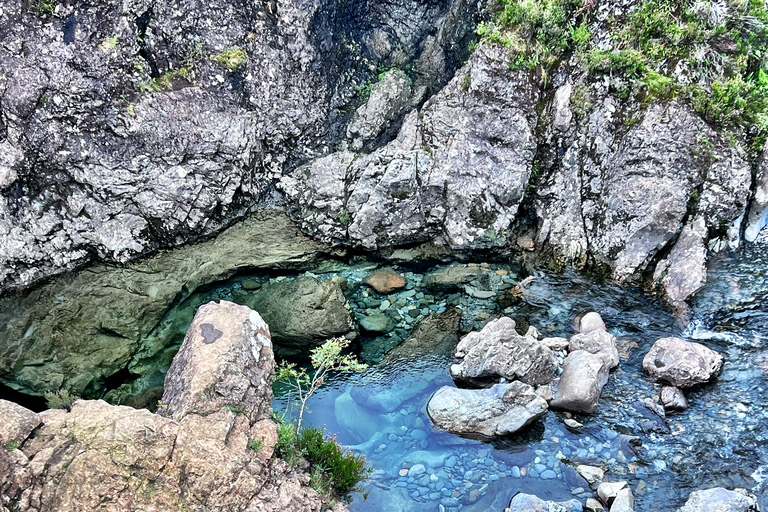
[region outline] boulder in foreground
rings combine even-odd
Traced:
[[[683,507],[678,510],[678,512],[757,512],[759,509],[755,497],[749,495],[745,492],[733,491],[718,487],[718,488],[696,491],[691,494]]]

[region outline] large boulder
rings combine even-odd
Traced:
[[[304,275],[296,278],[272,282],[264,285],[247,301],[249,306],[258,311],[270,327],[270,331],[278,353],[289,355],[308,354],[309,350],[319,345],[326,339],[337,336],[354,336],[356,332],[356,325],[348,303],[339,284],[332,280],[321,281],[312,276]]]
[[[469,333],[457,345],[455,355],[459,362],[451,366],[450,371],[454,379],[477,382],[497,380],[502,377],[510,381],[515,380],[534,386],[551,382],[554,378],[557,367],[557,359],[551,349],[543,343],[530,336],[521,336],[515,331],[515,321],[508,317],[502,317],[488,323],[482,330]]]
[[[18,445],[24,442],[41,422],[39,415],[20,405],[6,400],[0,399],[0,418],[2,418],[2,423],[0,423],[0,446],[5,446],[12,442]]]
[[[754,243],[763,227],[768,224],[768,140],[765,144],[757,166],[756,185],[750,206],[745,229],[744,236],[747,241]]]
[[[707,232],[704,218],[698,218],[685,226],[667,257],[658,263],[654,272],[653,279],[656,284],[662,288],[665,298],[674,306],[678,308],[684,308],[684,302],[690,298],[702,288],[706,282],[707,274],[706,261],[707,251],[705,244]]]
[[[683,507],[677,510],[679,512],[757,512],[759,509],[756,498],[749,495],[745,492],[733,491],[718,487],[710,489],[696,491],[691,494]]]
[[[462,313],[459,308],[453,308],[441,313],[433,313],[421,319],[414,327],[410,335],[399,345],[386,354],[385,361],[393,361],[399,359],[418,359],[428,355],[441,355],[450,356],[454,354],[459,341]]]
[[[603,329],[598,328],[585,333],[580,333],[572,336],[569,342],[569,351],[585,350],[591,353],[596,354],[600,353],[606,356],[610,362],[611,368],[618,366],[619,362],[619,355],[615,337]]]
[[[578,350],[568,354],[565,360],[556,395],[550,403],[550,407],[580,413],[592,413],[597,407],[602,390],[607,382],[612,361],[603,353],[594,354],[585,350]]]
[[[718,353],[699,343],[691,342],[675,337],[669,337],[657,340],[643,359],[643,367],[654,380],[664,382],[680,388],[686,388],[707,382],[721,370],[723,363],[723,357]]]
[[[219,304],[212,302],[200,307],[188,331],[183,344],[173,361],[165,379],[164,391],[158,413],[178,421],[192,413],[202,415],[211,414],[227,406],[244,412],[252,423],[271,416],[272,386],[275,365],[269,329],[258,313],[246,307],[222,300]]]
[[[543,415],[547,410],[547,402],[538,396],[532,386],[516,381],[508,384],[496,384],[490,388],[477,390],[463,389],[445,386],[436,391],[427,404],[427,411],[434,424],[453,433],[478,435],[488,437],[501,436],[513,434]]]

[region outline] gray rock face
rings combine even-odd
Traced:
[[[660,400],[666,413],[682,412],[688,409],[689,403],[681,389],[672,386],[663,386],[660,391]]]
[[[502,317],[488,323],[482,330],[469,333],[457,345],[455,355],[459,362],[451,366],[450,372],[454,379],[478,382],[489,379],[497,381],[500,376],[510,381],[517,380],[532,386],[538,386],[552,381],[557,367],[557,359],[551,349],[545,344],[531,337],[519,335],[515,329],[515,323],[510,317]]]
[[[262,286],[247,303],[251,308],[258,311],[270,327],[272,338],[279,353],[292,354],[304,352],[321,344],[324,340],[335,336],[354,335],[356,331],[356,325],[347,301],[338,283],[328,280],[322,282],[313,277],[304,275],[294,279],[275,282]]]
[[[572,132],[572,136],[561,150],[564,156],[554,161],[552,171],[544,174],[536,190],[535,202],[539,221],[538,244],[553,248],[562,260],[584,264],[587,251],[610,268],[614,279],[623,281],[643,270],[656,254],[680,233],[686,212],[704,218],[709,233],[720,233],[744,214],[751,181],[749,165],[729,143],[727,139],[714,131],[687,106],[678,103],[652,104],[641,114],[640,120],[627,131],[620,129],[619,105],[610,97],[592,98],[597,107]],[[692,196],[698,197],[690,213],[688,206]]]
[[[768,222],[768,141],[763,149],[762,154],[757,166],[756,181],[756,185],[749,209],[744,236],[746,240],[752,242],[756,240],[760,231]]]
[[[707,235],[704,219],[698,218],[684,227],[668,256],[657,264],[654,274],[653,279],[656,284],[661,286],[666,297],[673,305],[679,305],[691,297],[703,287],[706,282],[707,273],[706,262],[707,252],[704,242]]]
[[[431,397],[427,405],[427,411],[434,424],[448,431],[460,434],[473,434],[488,437],[500,436],[513,434],[544,414],[547,410],[547,403],[535,393],[532,387],[517,381],[507,384],[496,384],[490,388],[477,390],[442,387]]]
[[[691,387],[708,381],[719,372],[723,364],[723,356],[699,343],[689,342],[680,338],[670,337],[657,340],[643,359],[643,367],[654,380],[664,382],[680,388]]]
[[[190,414],[209,415],[228,405],[244,412],[252,424],[271,416],[272,386],[275,363],[269,329],[258,313],[246,307],[225,301],[218,303],[211,302],[200,307],[188,331],[183,344],[173,361],[165,379],[164,392],[158,413],[178,421]]]
[[[682,508],[678,509],[678,512],[757,512],[759,509],[757,505],[757,500],[752,496],[748,495],[744,492],[733,491],[718,487],[718,488],[696,491],[692,493]]]
[[[583,508],[578,500],[574,499],[563,502],[546,501],[539,498],[537,496],[523,493],[517,493],[511,500],[509,506],[506,510],[509,512],[582,512]]]
[[[163,376],[184,337],[184,333],[199,304],[188,305],[184,302],[197,288],[229,277],[240,269],[310,269],[326,248],[303,235],[284,214],[272,211],[260,211],[221,233],[215,239],[174,249],[121,266],[99,265],[58,278],[33,290],[10,293],[0,299],[0,368],[0,379],[4,384],[27,394],[38,395],[63,388],[78,396],[102,396],[105,379],[127,367],[133,376],[157,376],[125,393],[131,396],[142,393],[150,386],[162,386]],[[152,400],[138,406],[153,405],[160,396],[154,396]]]
[[[457,43],[474,29],[472,19],[477,4],[462,0],[432,3],[404,0],[384,3],[366,0],[346,5],[324,0],[253,3],[125,0],[100,0],[96,3],[56,2],[53,15],[38,12],[32,4],[6,5],[0,12],[4,45],[0,52],[2,138],[0,152],[0,289],[25,284],[96,258],[121,262],[156,248],[172,246],[215,231],[246,213],[284,171],[295,167],[294,161],[318,156],[343,138],[348,115],[362,101],[355,88],[367,82],[376,66],[415,67],[414,89],[400,90],[393,100],[415,102],[446,79],[466,45]],[[383,127],[398,111],[396,101],[373,113],[357,116],[355,126],[367,134]]]
[[[612,361],[603,353],[594,354],[584,350],[578,350],[568,354],[564,362],[563,371],[555,398],[550,403],[550,407],[586,414],[592,413],[597,407],[602,389],[607,382]]]
[[[308,232],[327,240],[339,240],[370,250],[397,245],[434,240],[456,249],[496,246],[503,243],[515,218],[529,179],[535,148],[533,129],[536,123],[535,104],[538,94],[527,73],[509,70],[509,51],[498,45],[481,45],[454,78],[419,111],[408,114],[396,140],[370,154],[357,157],[348,152],[338,152],[299,169],[279,184],[294,206],[293,216]]]
[[[384,73],[380,80],[371,87],[369,97],[366,103],[357,109],[347,128],[347,138],[354,140],[362,147],[362,143],[376,138],[389,127],[390,123],[404,113],[409,106],[412,98],[411,90],[412,80],[400,69],[394,69]]]
[[[2,423],[0,423],[0,447],[3,447],[9,443],[18,443],[19,445],[27,439],[34,429],[40,425],[41,421],[39,415],[13,402],[0,399],[0,418],[2,418]]]

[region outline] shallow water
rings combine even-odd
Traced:
[[[765,500],[761,482],[768,474],[768,429],[765,425],[768,407],[765,338],[768,334],[768,305],[762,300],[768,289],[764,273],[768,268],[768,246],[763,242],[714,259],[708,284],[694,303],[694,320],[684,330],[670,313],[637,289],[620,288],[567,273],[560,275],[537,273],[522,302],[506,312],[520,323],[535,325],[543,335],[571,336],[573,318],[586,310],[598,310],[611,332],[619,338],[622,363],[611,375],[594,415],[573,417],[585,426],[575,430],[564,425],[565,414],[550,412],[521,435],[489,443],[464,438],[434,429],[426,413],[426,404],[437,387],[454,384],[448,374],[450,357],[434,356],[375,365],[362,375],[337,375],[310,400],[308,421],[335,434],[340,442],[364,453],[375,472],[362,493],[352,495],[351,511],[501,511],[518,490],[557,500],[595,496],[572,468],[577,462],[607,467],[606,481],[628,480],[635,495],[637,511],[675,511],[693,490],[718,486],[748,488]],[[642,403],[658,393],[659,386],[649,381],[643,373],[641,360],[656,339],[674,335],[692,338],[722,353],[727,361],[716,382],[685,392],[692,406],[685,413],[661,418]],[[466,329],[482,326],[484,313],[494,317],[502,314],[494,304],[461,294],[460,301]],[[342,271],[353,282],[365,273],[359,268]],[[286,407],[285,398],[276,399],[275,410]],[[413,288],[419,290],[419,277],[410,275]],[[351,288],[353,305],[362,288]],[[440,311],[447,298],[434,298]]]

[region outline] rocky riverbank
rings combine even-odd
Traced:
[[[328,498],[312,489],[307,466],[290,466],[273,454],[278,437],[276,424],[271,420],[272,382],[275,367],[268,327],[257,313],[244,306],[223,302],[201,306],[169,371],[157,414],[98,401],[78,400],[62,409],[51,409],[38,414],[1,399],[0,454],[0,511],[9,512],[18,510],[46,512],[100,510],[117,512],[143,510],[185,511],[190,509],[212,511],[329,511]],[[336,503],[333,512],[347,511],[346,506]]]

